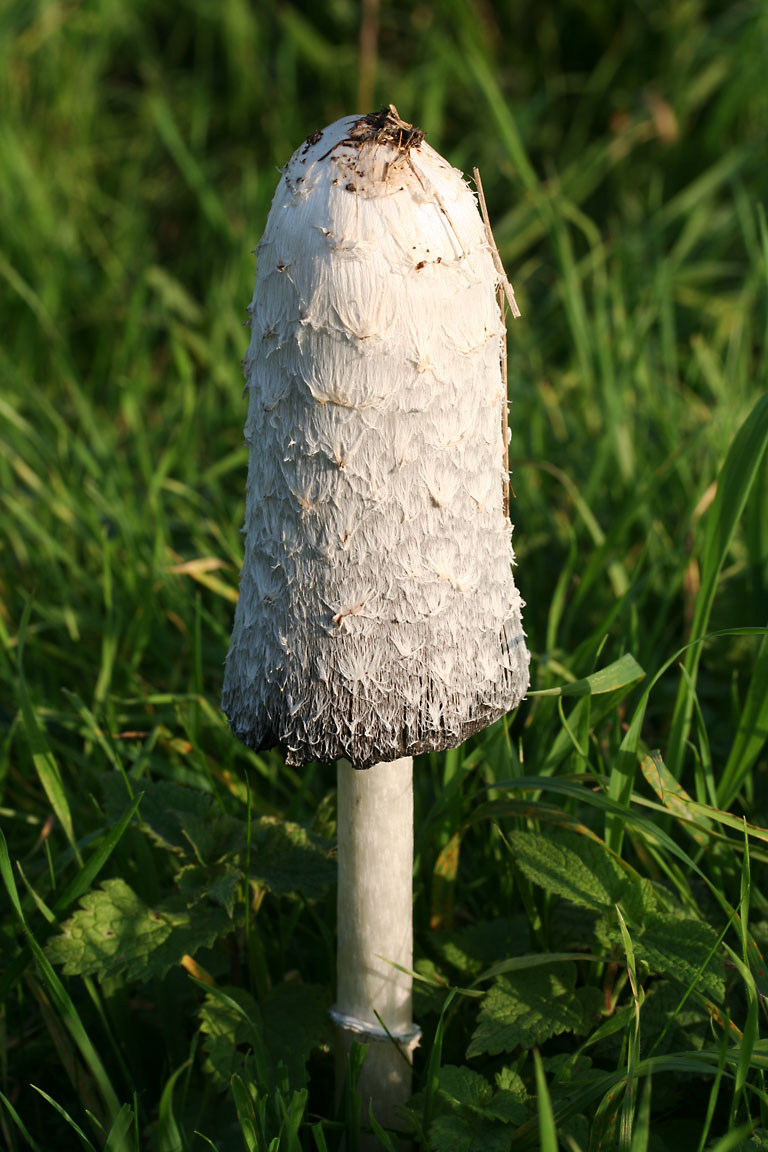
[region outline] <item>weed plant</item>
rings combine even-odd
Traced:
[[[393,101],[459,169],[480,168],[497,240],[524,315],[510,329],[513,520],[535,689],[516,713],[460,749],[416,763],[416,1014],[424,1033],[404,1128],[416,1149],[448,1152],[768,1148],[766,996],[768,817],[768,518],[766,9],[761,0],[499,4],[468,0],[381,3],[376,55],[358,53],[360,10],[352,1],[184,0],[172,7],[145,0],[7,0],[0,8],[0,892],[0,1143],[11,1152],[76,1148],[155,1152],[358,1148],[364,1135],[391,1150],[395,1140],[355,1106],[356,1053],[337,1108],[327,1013],[334,987],[334,775],[329,768],[286,769],[277,753],[255,756],[234,741],[217,706],[240,565],[246,459],[239,369],[254,258],[280,165],[310,132],[344,114]]]

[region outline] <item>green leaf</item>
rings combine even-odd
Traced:
[[[490,990],[481,1007],[478,1022],[467,1052],[468,1057],[486,1053],[495,1054],[512,1051],[519,1046],[529,1048],[542,1043],[550,1037],[567,1032],[581,1035],[589,1031],[601,1013],[602,999],[599,989],[591,987],[576,988],[576,967],[570,964],[538,967],[500,978]]]
[[[162,780],[146,784],[141,806],[141,825],[157,845],[180,855],[188,855],[191,845],[184,835],[185,823],[192,817],[204,817],[210,810],[212,803],[210,794],[170,781]],[[124,806],[126,797],[124,781],[120,773],[104,773],[101,784],[105,799],[105,811],[108,818],[113,821]]]
[[[519,1126],[528,1117],[528,1109],[512,1093],[505,1090],[495,1091],[481,1074],[464,1067],[445,1065],[439,1071],[435,1095],[435,1110],[437,1114],[429,1128],[430,1144],[441,1152],[457,1152],[461,1150],[508,1149],[510,1136],[508,1125]]]
[[[454,1105],[459,1104],[482,1111],[486,1108],[493,1096],[493,1088],[480,1074],[465,1067],[445,1065],[440,1069],[437,1090],[437,1097]]]
[[[429,1147],[437,1152],[508,1152],[510,1141],[509,1129],[505,1125],[493,1124],[478,1118],[470,1113],[461,1112],[442,1114],[434,1120],[429,1129]]]
[[[281,1062],[287,1069],[292,1088],[303,1088],[307,1083],[306,1063],[313,1048],[317,1047],[330,1033],[328,1010],[330,1006],[323,987],[292,982],[284,982],[272,987],[262,1002],[261,1009],[267,1049],[276,1067]]]
[[[252,823],[250,865],[251,877],[264,885],[269,891],[278,896],[299,893],[309,897],[319,896],[326,887],[336,882],[336,867],[331,843],[308,832],[303,826],[273,817],[264,817]]]
[[[717,1003],[722,1003],[724,995],[723,959],[714,952],[718,939],[717,933],[705,921],[677,912],[653,910],[646,911],[642,922],[628,914],[628,920],[634,921],[633,944],[638,961],[644,962],[652,974],[667,976],[686,988],[694,986],[697,991]],[[596,924],[596,935],[608,950],[612,945],[621,947],[621,938],[614,915],[603,918]]]
[[[248,837],[248,822],[219,809],[210,794],[169,781],[161,781],[148,786],[141,805],[142,825],[156,844],[179,858],[201,866],[245,866]],[[278,897],[298,893],[311,898],[318,896],[337,879],[332,842],[311,833],[301,825],[270,816],[253,820],[250,827],[249,876]],[[121,778],[115,774],[109,774],[104,785],[107,816],[115,816],[125,803],[125,793]],[[209,883],[212,898],[226,905],[233,896],[225,890],[233,881],[231,876],[221,879],[221,887]]]
[[[273,1083],[279,1064],[286,1069],[291,1087],[302,1088],[307,1084],[306,1063],[312,1050],[324,1039],[329,1029],[325,994],[320,987],[295,983],[283,983],[272,988],[260,1005],[243,989],[227,988],[225,999],[209,991],[200,1010],[201,1030],[205,1037],[203,1047],[206,1054],[205,1069],[220,1090],[227,1088],[233,1075],[237,1074],[248,1080],[266,1080]],[[254,1042],[260,1051],[254,1056]]]
[[[700,920],[672,913],[655,912],[647,917],[644,930],[634,936],[637,957],[646,963],[653,972],[666,974],[686,987],[697,981],[697,988],[715,1002],[722,1003],[725,994],[722,957],[714,956],[706,963],[717,941],[717,933],[707,924]],[[700,975],[699,970],[706,964]]]
[[[468,926],[458,931],[433,934],[431,941],[434,950],[445,964],[450,964],[465,982],[469,983],[500,956],[510,957],[526,953],[530,946],[528,921],[522,916],[512,918],[501,918],[491,921],[482,921]]]
[[[241,892],[243,873],[238,869],[226,864],[219,864],[210,868],[199,865],[189,865],[181,869],[176,878],[176,882],[186,904],[190,907],[205,899],[209,899],[214,903],[225,909],[229,918],[233,916],[236,899]]]
[[[576,834],[557,830],[553,832],[511,832],[508,839],[517,863],[526,876],[534,883],[583,907],[598,911],[611,907],[621,900],[631,881],[626,872],[615,858],[611,856],[603,844],[586,835],[576,838]]]
[[[187,954],[193,955],[200,947],[210,945],[218,937],[231,929],[231,920],[224,909],[204,904],[189,910],[177,896],[152,909],[145,904],[122,879],[109,879],[81,899],[79,910],[62,925],[60,934],[49,941],[45,953],[53,963],[61,964],[65,975],[92,975],[103,978],[121,975],[127,980],[146,980],[153,976],[162,976]]]
[[[84,865],[57,899],[53,907],[53,911],[58,919],[88,890],[116,847],[137,809],[142,798],[139,794],[106,833]],[[29,964],[33,950],[27,945],[0,978],[0,1003],[4,1002],[10,989]],[[46,926],[46,936],[50,929]]]

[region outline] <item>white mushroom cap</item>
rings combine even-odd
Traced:
[[[504,509],[506,447],[502,431],[505,397],[500,367],[503,327],[496,296],[499,279],[473,193],[458,173],[391,109],[367,116],[348,116],[309,138],[285,167],[258,251],[257,277],[251,310],[252,340],[243,364],[250,396],[245,438],[250,446],[241,588],[225,676],[222,705],[237,736],[256,750],[281,744],[289,764],[346,758],[356,767],[456,745],[516,705],[528,688],[528,657],[521,620],[522,602],[512,576],[511,525]]]

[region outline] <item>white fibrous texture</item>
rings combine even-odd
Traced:
[[[528,658],[512,567],[511,525],[504,506],[506,450],[502,428],[505,402],[500,365],[503,329],[496,293],[500,281],[474,196],[460,174],[420,138],[389,133],[385,114],[344,119],[314,135],[295,153],[283,173],[258,250],[257,277],[251,311],[252,339],[244,363],[249,399],[246,439],[250,447],[241,588],[225,675],[223,707],[237,736],[256,750],[280,744],[289,764],[345,758],[358,768],[428,750],[454,746],[516,705],[528,687]]]

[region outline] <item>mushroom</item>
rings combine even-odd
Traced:
[[[283,170],[260,245],[251,315],[252,337],[244,363],[249,408],[245,434],[250,447],[245,520],[245,557],[221,704],[236,735],[255,751],[281,745],[288,765],[338,762],[338,993],[334,1011],[342,1060],[352,1038],[371,1044],[360,1084],[382,1123],[391,1122],[410,1085],[409,1059],[419,1036],[411,1015],[412,919],[412,756],[456,746],[518,704],[528,686],[528,657],[521,620],[522,602],[513,580],[507,468],[505,325],[496,292],[510,290],[474,195],[462,178],[391,105],[377,113],[348,116],[309,136]]]

